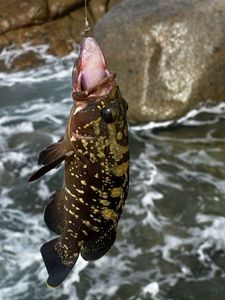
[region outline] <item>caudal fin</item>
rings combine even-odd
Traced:
[[[40,250],[47,270],[49,275],[49,276],[47,280],[47,285],[50,287],[56,287],[61,284],[68,275],[76,262],[79,255],[79,251],[71,253],[71,251],[68,251],[68,247],[60,242],[60,238],[56,238],[44,244],[43,245]]]

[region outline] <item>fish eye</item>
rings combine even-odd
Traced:
[[[116,119],[116,113],[113,111],[108,107],[104,107],[101,111],[101,115],[104,121],[108,123],[111,123],[115,121]]]

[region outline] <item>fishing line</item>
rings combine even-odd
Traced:
[[[85,23],[84,32],[86,37],[88,32],[89,31],[91,30],[91,25],[90,27],[87,16],[87,0],[84,0],[85,10]]]

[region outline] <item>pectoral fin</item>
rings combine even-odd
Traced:
[[[66,154],[66,152],[63,141],[60,139],[58,143],[55,143],[50,145],[40,152],[38,159],[38,164],[41,165],[46,165],[53,162],[54,161],[58,160],[58,159]]]
[[[38,179],[45,174],[54,168],[55,168],[63,161],[68,157],[72,156],[73,155],[73,151],[71,151],[67,153],[62,155],[62,156],[51,162],[45,165],[38,170],[29,178],[28,182],[30,182],[34,181]]]
[[[107,253],[112,246],[115,240],[116,236],[116,230],[114,226],[112,225],[109,229],[103,232],[92,237],[84,243],[82,248],[81,251],[81,255],[83,259],[87,261],[96,260],[100,258]]]
[[[49,229],[59,235],[62,234],[65,226],[65,211],[64,207],[65,193],[63,188],[51,195],[47,204],[45,208],[44,214],[44,218],[45,222]]]
[[[45,165],[39,169],[29,178],[28,182],[31,182],[36,180],[54,168],[56,168],[66,157],[66,155],[63,156],[54,161],[50,163]]]

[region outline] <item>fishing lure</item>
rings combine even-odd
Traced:
[[[129,163],[128,130],[126,119],[126,114],[128,107],[127,103],[122,97],[118,86],[115,81],[115,74],[111,74],[107,68],[104,56],[94,37],[85,37],[81,45],[79,57],[73,69],[73,106],[68,121],[64,137],[57,143],[51,145],[39,153],[38,163],[44,165],[30,177],[29,182],[34,181],[52,169],[59,166],[65,160],[64,181],[63,186],[51,196],[45,208],[44,215],[45,224],[59,236],[45,243],[41,248],[41,253],[49,275],[47,284],[52,287],[58,286],[71,271],[77,260],[79,254],[87,261],[97,260],[105,254],[112,246],[116,237],[118,223],[128,194],[129,176]]]

